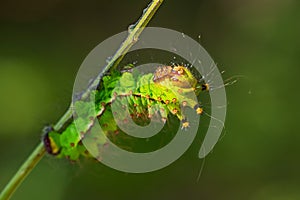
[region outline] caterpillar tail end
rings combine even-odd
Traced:
[[[52,155],[57,155],[59,154],[61,149],[56,145],[52,137],[49,136],[50,133],[54,131],[54,130],[52,126],[45,126],[43,130],[43,132],[42,141],[47,152]]]

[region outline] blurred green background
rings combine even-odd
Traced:
[[[298,103],[300,99],[297,80],[300,70],[299,60],[300,50],[300,2],[296,0],[255,0],[249,1],[227,0],[216,0],[210,1],[198,0],[176,1],[166,0],[151,22],[150,26],[166,27],[182,32],[196,39],[201,35],[201,43],[218,64],[219,68],[226,71],[225,77],[240,75],[247,77],[226,88],[229,104],[224,135],[212,152],[207,158],[199,182],[197,179],[202,162],[197,157],[201,142],[199,137],[184,155],[170,166],[155,172],[144,174],[129,174],[116,171],[94,161],[84,159],[74,165],[66,160],[45,156],[13,196],[12,200],[32,199],[57,200],[74,199],[248,199],[254,200],[267,199],[300,199],[300,162],[299,158],[300,146],[300,136],[296,126],[299,120],[299,112]],[[0,153],[0,191],[39,142],[43,126],[57,121],[65,111],[71,99],[73,83],[78,69],[85,56],[98,44],[110,36],[127,29],[128,25],[136,21],[149,1],[142,0],[120,1],[97,1],[93,0],[81,1],[59,0],[43,1],[31,0],[27,1],[14,0],[0,2]]]

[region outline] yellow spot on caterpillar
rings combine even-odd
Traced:
[[[203,109],[199,107],[199,108],[196,109],[197,114],[202,114],[203,113]]]
[[[175,71],[180,75],[184,74],[184,67],[180,66],[177,66],[172,69]]]
[[[58,154],[60,149],[58,147],[54,141],[53,138],[49,137],[50,145],[52,152],[52,154]]]
[[[189,126],[189,122],[185,121],[187,122],[183,122],[182,127],[183,128],[188,128]]]

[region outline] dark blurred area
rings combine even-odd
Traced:
[[[166,0],[148,25],[168,28],[183,32],[196,40],[200,34],[200,42],[215,60],[221,70],[226,70],[224,77],[243,76],[238,82],[226,88],[229,103],[225,130],[222,138],[209,156],[205,158],[204,167],[198,182],[197,180],[203,160],[199,160],[197,156],[202,141],[197,140],[181,158],[166,168],[146,174],[129,174],[116,171],[92,160],[84,159],[75,164],[63,159],[56,159],[46,155],[15,193],[12,200],[35,199],[160,199],[243,199],[260,200],[271,199],[279,200],[300,199],[300,162],[299,158],[300,146],[300,137],[296,127],[299,120],[299,107],[298,76],[300,72],[299,58],[300,50],[300,2],[296,0],[255,0],[251,1],[223,0],[206,1],[202,0],[172,1]],[[40,140],[42,127],[57,121],[66,110],[71,100],[73,83],[78,69],[85,56],[98,44],[107,38],[124,30],[138,19],[150,0],[112,1],[98,1],[94,0],[80,1],[58,0],[39,1],[35,0],[24,1],[18,0],[2,1],[0,3],[0,112],[0,191],[2,189]]]

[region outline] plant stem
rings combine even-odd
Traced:
[[[160,6],[164,0],[153,0],[144,11],[143,14],[137,22],[133,25],[129,27],[129,33],[127,37],[120,47],[111,59],[104,68],[104,69],[97,77],[90,86],[92,87],[96,86],[104,73],[111,69],[115,69],[124,56],[132,46],[137,41],[139,36],[154,15],[157,10]],[[22,182],[35,166],[39,162],[46,152],[42,141],[35,149],[23,164],[3,190],[0,195],[0,200],[8,200]],[[71,120],[73,112],[72,107],[72,102],[70,106],[66,112],[54,126],[54,130],[58,130],[63,127]],[[81,98],[87,97],[90,91],[89,92],[89,88],[82,94]]]
[[[43,143],[41,142],[31,154],[28,158],[19,169],[10,181],[6,186],[0,196],[0,199],[3,200],[9,199],[14,192],[20,184],[31,171],[39,161],[44,155],[45,153],[45,149]]]

